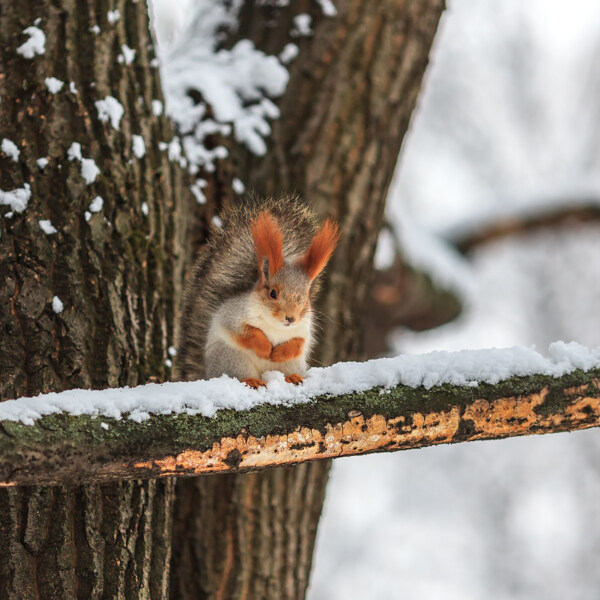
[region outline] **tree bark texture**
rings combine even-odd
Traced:
[[[512,378],[495,384],[465,385],[441,385],[429,388],[400,385],[384,391],[379,388],[332,397],[324,396],[294,406],[262,404],[246,411],[220,410],[212,419],[195,414],[155,415],[142,422],[60,414],[43,417],[32,426],[3,420],[0,430],[0,487],[28,484],[58,484],[146,477],[165,477],[253,471],[351,455],[418,448],[428,445],[577,430],[600,426],[600,369],[573,372],[556,378],[538,374]],[[306,556],[299,546],[314,535],[315,520],[309,517],[306,501],[318,513],[318,472],[307,464],[297,469],[274,469],[271,477],[202,477],[203,486],[194,486],[195,497],[180,509],[186,511],[185,520],[212,531],[211,537],[239,562],[234,577],[245,580],[250,597],[261,597],[264,583],[244,571],[255,572],[261,562],[267,563],[270,593],[282,595],[292,579],[279,576],[283,564],[302,565],[297,574],[302,577]],[[216,559],[209,547],[198,556],[204,568],[220,581],[232,567]],[[218,501],[223,494],[233,496],[233,503],[246,511],[244,522],[251,532],[237,526],[229,505]],[[255,528],[261,554],[275,545],[283,554],[256,557],[251,551]],[[211,594],[226,589],[228,598],[234,591],[226,587],[211,589]],[[237,544],[243,543],[246,551],[236,558]],[[298,493],[306,502],[297,501]],[[252,520],[260,517],[260,526]]]
[[[287,6],[247,1],[241,10],[239,30],[229,43],[245,37],[270,54],[278,54],[290,41],[299,45],[300,55],[291,63],[289,87],[278,103],[282,116],[274,122],[266,156],[257,158],[238,146],[232,149],[232,166],[221,167],[206,189],[214,191],[208,203],[218,205],[232,195],[228,181],[234,174],[242,179],[247,189],[267,196],[297,191],[320,213],[336,216],[343,236],[328,269],[320,306],[322,334],[316,353],[316,363],[327,364],[340,360],[361,358],[361,328],[377,236],[382,225],[386,194],[421,83],[435,31],[444,6],[443,0],[386,0],[374,3],[363,0],[336,0],[337,16],[324,17],[318,3],[302,0]],[[274,470],[252,475],[224,475],[218,484],[211,478],[178,481],[174,531],[172,599],[223,598],[303,598],[306,592],[315,532],[328,475],[328,460],[285,471]],[[231,542],[225,545],[215,524],[223,514],[215,509],[197,517],[187,509],[200,500],[227,513],[226,535]],[[312,15],[312,34],[307,37],[290,37],[294,17],[303,12]],[[214,565],[228,565],[216,570]]]
[[[0,399],[77,387],[94,389],[135,384],[168,377],[167,349],[173,342],[175,311],[181,280],[181,224],[175,219],[184,195],[181,173],[156,149],[160,141],[170,141],[173,133],[166,119],[152,116],[151,101],[162,97],[157,70],[149,65],[154,55],[145,2],[53,0],[15,2],[0,0],[0,137],[13,141],[21,152],[15,161],[8,153],[0,154],[0,189],[6,192],[30,185],[31,196],[27,209],[8,218],[9,206],[0,206]],[[8,599],[59,598],[165,598],[169,556],[168,536],[172,514],[172,483],[148,481],[76,488],[33,488],[2,491],[0,497],[1,539],[5,549],[0,555],[0,596]],[[24,30],[34,24],[46,35],[44,52],[27,59],[16,50],[29,39]],[[123,118],[101,122],[96,102],[110,96],[121,104]],[[100,172],[89,185],[83,175],[83,159],[92,159]],[[147,153],[139,158],[133,151],[133,135],[142,136]],[[136,52],[133,62],[117,59],[125,44]],[[53,93],[45,82],[53,76],[65,84]],[[49,220],[57,232],[46,234],[39,224]],[[90,205],[98,195],[104,200],[101,209],[92,211]],[[62,312],[52,307],[55,296],[63,303]]]

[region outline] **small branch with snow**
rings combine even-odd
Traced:
[[[266,374],[268,387],[257,392],[226,376],[208,381],[159,384],[99,391],[75,390],[0,403],[0,486],[56,484],[65,485],[132,478],[197,475],[208,473],[245,472],[327,458],[422,447],[429,445],[574,430],[600,426],[600,349],[590,351],[577,345],[554,344],[549,360],[529,349],[470,351],[401,357],[312,369],[301,387],[286,384],[281,373]]]

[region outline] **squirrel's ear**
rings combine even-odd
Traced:
[[[250,224],[251,231],[254,242],[259,271],[264,278],[268,279],[267,275],[273,275],[279,271],[282,267],[284,262],[283,251],[283,237],[280,229],[272,215],[267,212],[262,212]]]
[[[328,218],[322,227],[313,238],[310,246],[302,258],[298,261],[298,265],[306,272],[311,281],[315,279],[323,269],[332,255],[340,236],[338,227],[333,219]]]

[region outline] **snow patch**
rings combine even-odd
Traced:
[[[26,28],[23,33],[28,34],[29,38],[26,42],[17,48],[17,53],[28,59],[32,59],[36,55],[43,55],[45,52],[45,48],[46,36],[42,30],[35,26],[31,26]]]
[[[549,347],[549,358],[544,357],[532,349],[518,348],[453,352],[436,352],[419,356],[403,356],[373,360],[362,363],[349,362],[336,364],[330,367],[310,369],[302,386],[294,386],[286,383],[282,372],[274,371],[263,374],[268,387],[256,391],[225,375],[211,380],[144,385],[139,387],[101,390],[72,390],[0,402],[0,420],[18,421],[30,425],[43,416],[63,412],[73,415],[100,415],[121,420],[124,416],[135,421],[145,421],[152,415],[180,413],[212,417],[222,409],[247,410],[261,404],[286,405],[307,403],[317,396],[350,394],[378,387],[390,388],[402,384],[414,388],[423,386],[427,389],[443,384],[475,386],[479,383],[497,383],[510,377],[537,374],[558,377],[579,369],[588,370],[600,367],[600,348],[589,349],[575,343],[556,342]]]
[[[132,64],[134,62],[136,54],[136,50],[133,49],[124,44],[121,47],[122,53],[118,55],[117,60],[120,63],[124,63],[128,65]]]
[[[17,146],[14,142],[4,137],[0,146],[1,151],[9,157],[15,162],[17,162],[20,154],[20,151]]]
[[[261,155],[267,151],[264,139],[272,131],[267,120],[279,117],[279,111],[270,99],[280,96],[285,90],[289,77],[287,71],[276,56],[269,56],[254,47],[250,40],[241,40],[231,49],[219,48],[222,31],[236,27],[240,2],[235,2],[228,7],[221,3],[202,2],[195,10],[195,17],[187,29],[183,29],[184,13],[170,31],[162,31],[158,28],[160,53],[167,114],[173,119],[182,135],[182,140],[192,173],[201,168],[211,172],[217,159],[227,156],[227,149],[208,149],[205,144],[207,136],[217,133],[227,136],[233,133],[237,141],[245,145],[251,152]],[[195,103],[190,96],[190,90],[198,91],[203,101]],[[207,118],[209,105],[212,118]]]
[[[113,25],[118,22],[121,16],[120,12],[118,9],[114,9],[116,10],[108,11],[107,15],[107,19],[110,24]]]
[[[132,150],[136,158],[140,159],[145,156],[146,150],[144,140],[142,136],[134,134],[132,137]]]
[[[8,205],[12,210],[20,213],[24,211],[31,197],[31,190],[29,184],[25,183],[23,188],[19,188],[9,191],[4,191],[0,190],[0,205]],[[7,213],[4,217],[8,217]]]
[[[304,37],[311,36],[313,32],[311,28],[312,19],[311,15],[307,14],[301,14],[294,17],[293,21],[293,28],[289,34],[293,37]]]
[[[141,206],[141,210],[144,216],[148,216],[149,212],[149,207],[147,203],[145,202],[143,202]]]
[[[58,296],[54,296],[52,300],[52,308],[54,312],[54,313],[59,314],[63,311],[64,307],[63,303]]]
[[[124,109],[120,102],[115,98],[111,96],[108,96],[103,99],[96,101],[95,105],[98,112],[98,117],[101,122],[105,123],[109,121],[114,129],[119,130],[120,128],[120,122],[124,113]]]
[[[47,77],[44,82],[49,92],[53,94],[60,92],[64,85],[64,82],[54,77]]]
[[[195,197],[197,202],[202,205],[206,204],[207,200],[203,190],[207,183],[205,179],[197,179],[195,183],[189,187]]]
[[[299,53],[299,49],[297,45],[292,43],[288,43],[283,49],[279,55],[279,60],[284,64],[288,64],[297,57]]]
[[[48,159],[44,157],[37,159],[36,164],[37,162],[38,167],[43,170],[48,164]]]
[[[320,7],[324,16],[332,17],[337,15],[337,10],[332,0],[316,0]]]
[[[163,103],[159,100],[153,99],[151,104],[152,108],[152,114],[157,117],[163,114]]]
[[[92,201],[89,206],[89,212],[93,213],[97,213],[101,211],[103,207],[103,198],[99,196],[96,196]]]
[[[49,235],[57,233],[57,229],[53,226],[50,220],[39,220],[39,225],[43,232],[47,235]]]
[[[95,181],[97,177],[100,173],[100,170],[97,166],[94,160],[90,158],[81,158],[81,175],[85,180],[87,185],[91,185]]]
[[[78,160],[82,160],[82,155],[81,144],[77,142],[73,142],[67,151],[67,156],[69,161]]]
[[[239,195],[243,194],[245,191],[245,186],[243,182],[238,178],[233,178],[232,183],[232,188],[235,193]]]
[[[91,185],[100,173],[100,170],[93,159],[89,158],[83,158],[81,148],[81,144],[77,142],[73,142],[67,151],[67,156],[69,161],[78,160],[80,161],[80,173],[85,180],[87,185]]]

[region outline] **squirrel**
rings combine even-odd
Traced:
[[[184,298],[178,345],[177,377],[181,380],[191,380],[229,375],[256,389],[266,384],[261,375],[268,370],[280,370],[288,383],[300,384],[307,369],[307,359],[314,341],[314,320],[311,305],[318,288],[318,277],[331,257],[339,238],[339,231],[334,219],[328,218],[320,228],[317,216],[297,196],[278,199],[254,199],[241,206],[226,210],[222,216],[222,228],[213,228],[209,241],[201,248]]]

